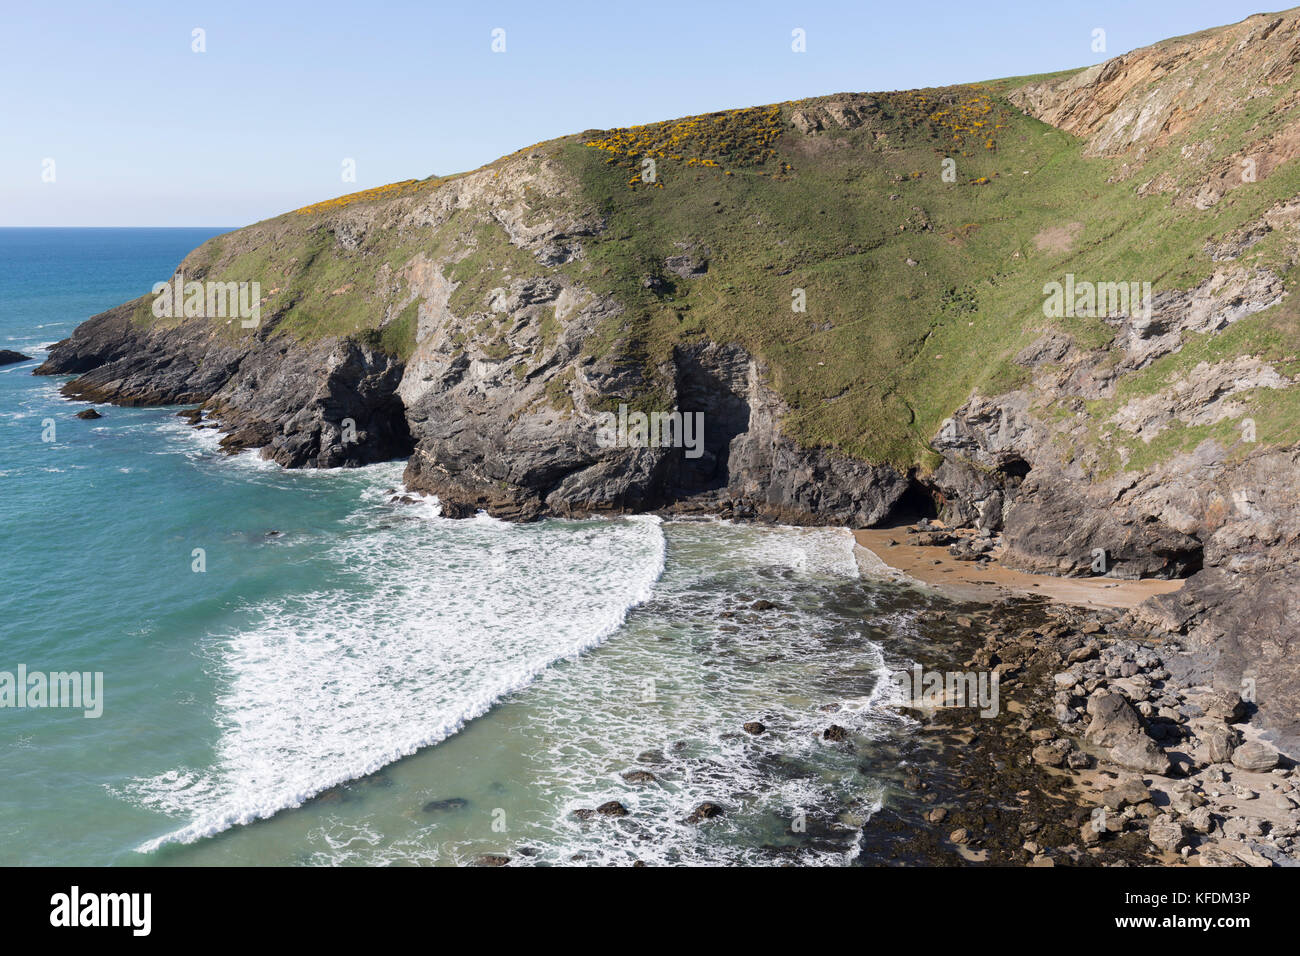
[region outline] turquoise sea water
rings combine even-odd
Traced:
[[[45,347],[94,313],[145,292],[205,238],[223,230],[0,230],[0,344],[37,360],[0,369],[0,672],[103,672],[103,716],[88,720],[80,710],[0,708],[0,864],[300,864],[460,863],[498,852],[517,862],[850,862],[858,852],[857,832],[882,799],[904,722],[890,711],[885,667],[920,603],[897,588],[860,579],[849,532],[635,518],[511,526],[485,517],[457,522],[438,517],[436,502],[393,504],[401,462],[337,472],[286,472],[250,453],[231,458],[218,451],[215,431],[191,429],[170,409],[101,408],[102,420],[80,421],[54,379],[30,375]],[[703,799],[727,806],[726,816],[701,828],[681,821]],[[810,838],[790,821],[804,814],[837,821],[835,835]],[[826,745],[816,733],[831,719],[854,732],[853,748]],[[584,820],[572,811],[620,800],[628,816]],[[631,784],[621,775],[636,768],[654,773],[654,783]],[[761,739],[740,731],[752,719],[769,727]],[[761,598],[777,609],[750,609]]]

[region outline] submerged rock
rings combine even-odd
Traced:
[[[463,798],[448,798],[446,799],[436,800],[427,802],[422,808],[422,812],[427,813],[435,813],[459,810],[468,806],[468,801]]]

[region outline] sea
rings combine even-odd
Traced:
[[[216,430],[192,428],[173,408],[100,407],[97,421],[74,417],[87,406],[59,395],[64,378],[31,375],[50,347],[95,313],[145,293],[218,228],[172,229],[0,229],[0,346],[33,357],[0,371],[0,865],[461,865],[507,858],[512,865],[870,864],[870,827],[896,787],[915,727],[901,711],[893,672],[916,654],[918,616],[933,600],[908,586],[862,573],[861,556],[848,529],[779,527],[650,516],[511,524],[487,517],[444,519],[433,497],[400,504],[402,461],[337,471],[285,470],[251,452],[224,454]],[[79,674],[102,691],[91,708],[39,706],[2,695],[5,673],[15,681],[24,675]],[[723,812],[702,820],[691,812],[706,801]],[[848,741],[826,740],[829,724],[847,729]]]

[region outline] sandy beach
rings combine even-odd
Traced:
[[[1104,577],[1070,578],[1024,572],[1003,566],[999,557],[1000,549],[991,552],[989,561],[981,562],[957,559],[943,546],[906,544],[909,526],[855,530],[854,535],[860,549],[859,564],[864,574],[910,580],[919,585],[935,589],[956,600],[995,600],[1012,596],[1039,596],[1056,602],[1085,607],[1132,608],[1151,596],[1179,590],[1182,580],[1124,580]],[[931,528],[946,530],[940,522],[931,522]],[[960,536],[966,532],[952,531]]]

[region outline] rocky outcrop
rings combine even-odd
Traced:
[[[873,524],[887,516],[909,488],[907,477],[889,466],[873,466],[825,449],[802,449],[780,433],[784,405],[764,383],[762,366],[740,346],[709,344],[675,351],[671,367],[662,376],[673,384],[663,406],[700,419],[697,447],[648,447],[602,442],[601,414],[618,415],[610,398],[624,392],[637,371],[603,361],[572,365],[583,329],[572,327],[571,353],[556,355],[555,366],[573,373],[521,384],[488,364],[428,352],[413,364],[402,389],[417,446],[404,477],[409,487],[438,495],[447,514],[466,515],[480,509],[512,520],[659,509],[706,510],[806,523]],[[555,408],[557,382],[564,388],[557,400],[573,410]]]
[[[57,344],[35,374],[78,374],[62,387],[65,395],[82,400],[132,406],[200,404],[224,427],[223,447],[232,452],[252,447],[286,467],[334,467],[366,464],[410,453],[411,442],[401,402],[395,393],[404,365],[389,354],[351,338],[329,338],[304,346],[283,335],[261,334],[248,343],[231,340],[204,319],[143,329],[132,322],[133,302],[83,322],[69,339]]]
[[[4,349],[0,349],[0,366],[22,362],[31,360],[30,357],[15,351]]]
[[[791,111],[790,124],[805,135],[831,129],[853,129],[868,123],[879,110],[879,105],[875,97],[861,95],[833,97],[812,101],[802,108]]]
[[[1281,122],[1295,103],[1289,88],[1300,58],[1300,14],[1293,10],[1277,14],[1258,14],[1233,25],[1170,40],[1130,52],[1070,75],[1027,85],[1011,92],[1008,98],[1027,113],[1086,140],[1087,155],[1123,157],[1116,179],[1136,179],[1140,194],[1169,193],[1181,204],[1208,210],[1233,189],[1265,179],[1300,154],[1300,136],[1292,125]],[[1198,131],[1211,118],[1221,123],[1258,107],[1258,99],[1268,104],[1267,120],[1250,126],[1251,141],[1235,151],[1214,140],[1218,125],[1212,126],[1208,139],[1181,144],[1182,169],[1143,179],[1143,171],[1164,145]]]

